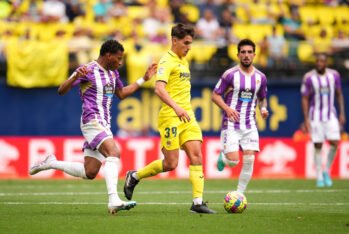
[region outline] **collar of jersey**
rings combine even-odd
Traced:
[[[245,70],[244,72],[240,66],[239,65],[239,69],[242,74],[248,77],[250,77],[253,73],[254,75],[255,69],[254,65],[253,68],[253,69],[250,73],[246,73]]]
[[[177,59],[181,60],[178,55],[171,50],[169,50],[168,53],[172,56],[176,57]]]
[[[101,66],[98,62],[94,60],[93,62],[101,69],[106,72],[109,72]]]

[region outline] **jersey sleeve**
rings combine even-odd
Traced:
[[[228,74],[224,73],[217,83],[214,89],[214,92],[220,95],[223,95],[227,88],[228,88],[229,84],[230,83],[232,79],[232,75],[230,74]]]
[[[158,66],[157,71],[156,77],[156,81],[163,81],[167,83],[171,73],[172,67],[171,62],[164,59],[161,59]]]
[[[341,78],[339,73],[337,72],[334,73],[335,83],[335,88],[337,89],[341,89],[342,85],[341,84]]]
[[[306,76],[303,79],[301,87],[301,95],[304,96],[309,96],[311,94],[312,90],[312,86],[310,77]]]
[[[123,88],[124,86],[122,81],[121,81],[119,72],[116,70],[114,72],[113,70],[115,77],[115,89],[119,89],[119,90]]]
[[[259,90],[257,94],[257,96],[259,99],[263,99],[266,98],[267,94],[267,80],[266,76],[263,75],[261,81],[261,85]]]

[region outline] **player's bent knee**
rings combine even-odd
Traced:
[[[88,170],[85,172],[86,174],[87,179],[91,180],[95,179],[97,175],[99,170]]]
[[[164,167],[164,171],[171,171],[177,168],[178,164],[177,160],[176,162],[164,162],[163,167]]]

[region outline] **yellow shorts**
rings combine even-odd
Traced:
[[[158,128],[161,138],[161,148],[163,147],[168,150],[172,150],[179,149],[184,143],[188,141],[195,140],[202,141],[202,131],[195,118],[192,117],[190,122],[181,122],[177,116],[173,117],[159,117],[158,122]]]

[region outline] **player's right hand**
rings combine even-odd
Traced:
[[[90,71],[90,69],[86,66],[82,66],[80,67],[77,69],[76,69],[75,73],[76,71],[76,78],[79,78],[87,75]]]
[[[181,121],[185,122],[189,122],[190,121],[190,117],[186,111],[182,108],[178,106],[178,108],[177,106],[175,110],[174,108],[175,113],[176,113],[180,120]]]
[[[229,120],[230,121],[234,122],[238,122],[240,117],[240,113],[237,111],[231,108],[227,108],[225,111]]]

